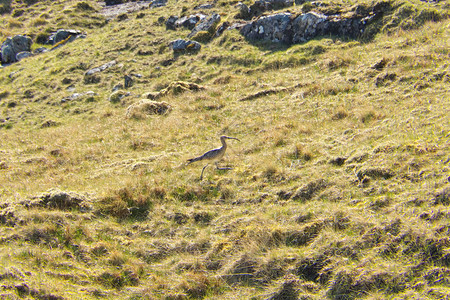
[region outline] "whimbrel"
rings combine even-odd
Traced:
[[[203,177],[203,173],[205,169],[211,162],[215,163],[217,169],[222,170],[228,170],[232,168],[219,168],[217,164],[221,160],[224,155],[227,148],[226,139],[234,139],[240,141],[239,139],[232,137],[225,136],[221,136],[220,138],[222,145],[220,148],[214,149],[207,152],[200,156],[195,158],[189,159],[187,164],[189,164],[198,161],[206,160],[209,162],[203,167],[200,179],[201,181]]]

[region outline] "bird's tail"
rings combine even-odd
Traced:
[[[197,161],[203,160],[202,159],[201,155],[200,157],[198,157],[190,159],[187,160],[187,165]]]

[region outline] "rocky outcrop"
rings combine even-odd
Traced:
[[[50,51],[44,47],[38,48],[31,52],[31,47],[33,42],[31,38],[23,35],[16,35],[16,36],[8,38],[2,44],[0,48],[0,60],[1,64],[8,64],[16,62],[28,57],[38,54],[44,53]],[[86,35],[81,33],[80,31],[68,29],[60,29],[52,34],[44,44],[52,45],[54,46],[49,50],[54,50],[59,47],[78,38],[86,37]]]
[[[266,40],[274,42],[280,42],[288,44],[293,44],[305,42],[316,37],[327,35],[356,38],[363,32],[365,27],[370,20],[376,16],[373,13],[366,16],[355,15],[346,17],[338,15],[327,16],[323,14],[313,12],[309,12],[304,14],[296,15],[286,12],[261,17],[249,23],[241,28],[240,33],[250,40]]]
[[[18,61],[17,54],[24,52],[31,52],[31,48],[32,42],[31,38],[23,35],[17,35],[11,38],[7,38],[5,42],[1,46],[0,51],[0,55],[1,63],[4,64],[14,63],[14,62]]]

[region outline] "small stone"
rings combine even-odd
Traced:
[[[191,52],[197,51],[201,49],[201,44],[195,41],[192,41],[188,40],[188,41],[181,39],[180,39],[172,41],[169,45],[169,49],[170,47],[172,49],[174,53]]]
[[[32,53],[28,51],[23,51],[16,54],[16,60],[19,61],[23,59],[28,57],[33,56],[33,53]]]

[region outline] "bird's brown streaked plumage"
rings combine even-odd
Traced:
[[[232,137],[225,136],[221,136],[220,138],[222,145],[220,148],[214,149],[207,152],[200,156],[195,158],[189,159],[187,164],[190,164],[197,161],[201,161],[205,160],[209,162],[203,167],[202,172],[200,178],[201,181],[203,177],[204,168],[205,169],[209,164],[209,163],[213,162],[216,164],[216,168],[219,169],[230,169],[228,168],[218,168],[217,164],[223,157],[225,153],[227,148],[226,139],[234,139],[239,141],[239,139]]]

